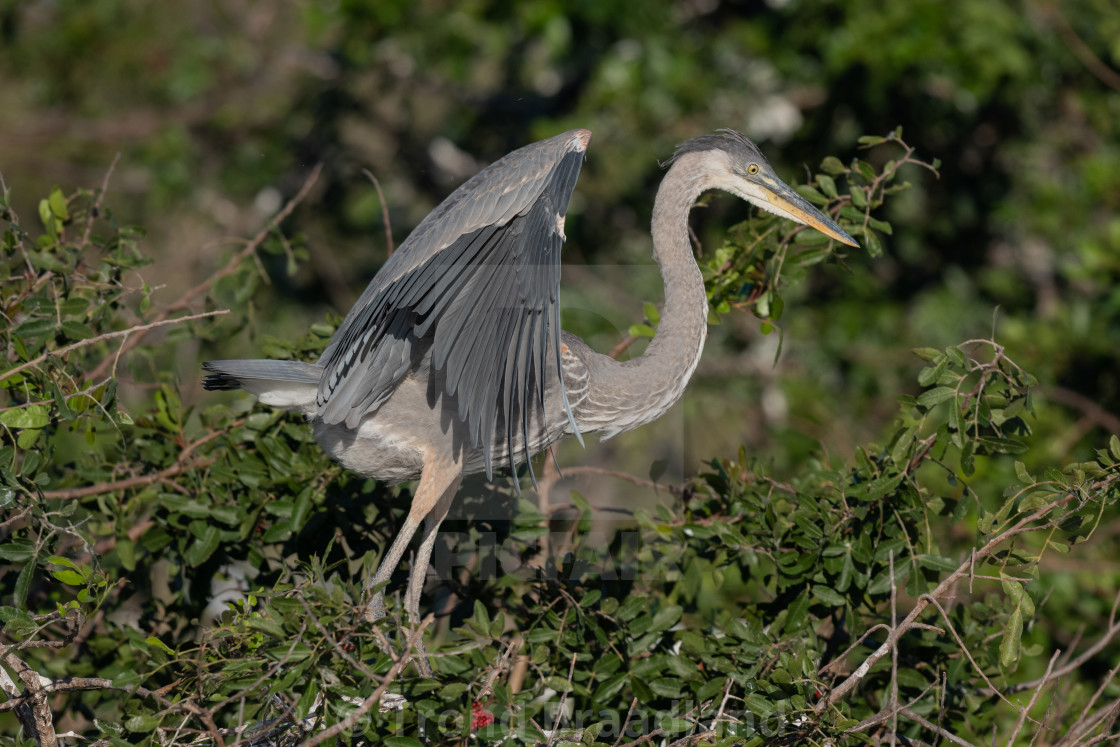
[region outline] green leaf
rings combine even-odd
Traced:
[[[49,196],[49,207],[54,216],[61,221],[65,221],[69,220],[69,216],[66,198],[58,187],[54,187]]]
[[[876,234],[871,231],[865,231],[862,235],[862,243],[868,254],[871,258],[879,258],[883,256],[883,250],[881,241]]]
[[[124,727],[129,731],[142,733],[152,731],[159,725],[160,721],[157,717],[150,715],[137,715],[127,720]]]
[[[818,174],[816,178],[817,182],[820,187],[821,192],[829,198],[834,199],[838,197],[838,192],[834,180],[829,176],[822,174]]]
[[[207,526],[203,532],[202,536],[192,543],[184,554],[184,559],[191,567],[197,567],[206,561],[220,545],[220,532],[217,527]]]
[[[823,206],[828,204],[828,198],[818,190],[808,185],[800,185],[796,187],[796,192],[810,202],[819,206]]]
[[[52,572],[52,576],[63,583],[72,586],[85,586],[86,582],[86,578],[81,574],[72,570],[58,570]]]
[[[634,324],[629,327],[628,334],[633,337],[640,338],[651,338],[655,336],[656,332],[652,327],[646,324]]]
[[[43,226],[48,229],[52,227],[54,222],[54,218],[48,199],[40,199],[38,206],[38,215]]]
[[[645,610],[649,604],[649,599],[643,594],[635,594],[628,597],[616,613],[616,617],[624,621],[630,621],[641,612]]]
[[[955,397],[956,392],[955,388],[950,387],[940,386],[922,393],[917,399],[917,403],[921,406],[927,408],[931,408],[939,404]]]
[[[155,636],[150,636],[145,639],[145,642],[148,646],[160,649],[171,655],[175,655],[175,651]]]
[[[680,619],[683,612],[683,608],[676,605],[672,605],[660,610],[654,615],[650,630],[656,632],[663,631],[676,624]]]
[[[821,163],[821,169],[827,173],[835,176],[844,173],[848,170],[840,160],[834,156],[827,156]]]
[[[0,544],[0,559],[16,562],[26,562],[35,556],[35,545],[31,541],[23,539],[10,539],[5,542]]]
[[[814,584],[812,588],[812,593],[815,598],[826,605],[832,607],[842,607],[847,603],[844,597],[829,587],[818,584]]]
[[[1021,649],[1021,637],[1023,625],[1023,618],[1021,610],[1017,607],[1009,617],[1005,626],[999,650],[1001,665],[1005,668],[1009,668],[1018,660]]]
[[[590,607],[596,604],[602,596],[601,590],[597,589],[592,589],[583,596],[578,605],[585,608]]]
[[[37,429],[45,427],[50,422],[48,406],[42,405],[31,405],[23,408],[6,410],[0,414],[0,423],[11,428],[20,429]]]
[[[135,571],[136,565],[135,542],[126,536],[124,537],[117,537],[116,546],[117,553],[123,567],[129,571]]]
[[[853,206],[862,210],[867,207],[867,191],[862,187],[854,185],[849,188],[849,193],[851,200]]]
[[[6,635],[17,638],[25,638],[34,635],[38,630],[39,626],[29,614],[23,610],[10,607],[1,607],[0,612],[0,618],[4,623],[3,631]]]
[[[89,326],[80,322],[68,320],[61,323],[61,329],[64,335],[71,340],[76,341],[92,338],[95,333]]]

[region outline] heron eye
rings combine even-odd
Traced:
[[[747,171],[748,174],[753,175],[757,174],[759,171],[759,166],[753,163],[748,166]]]

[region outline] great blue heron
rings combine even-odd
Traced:
[[[695,198],[708,189],[723,189],[777,215],[812,227],[845,244],[857,245],[839,226],[779,180],[758,147],[731,129],[689,140],[677,147],[656,197],[652,219],[653,253],[663,275],[665,304],[656,333],[643,356],[622,363],[592,350],[579,338],[559,329],[560,254],[566,209],[592,132],[578,129],[515,150],[465,182],[423,220],[375,276],[347,316],[317,363],[265,360],[206,361],[206,389],[246,389],[266,404],[299,411],[311,422],[317,441],[334,460],[359,474],[392,483],[420,478],[405,522],[366,587],[367,591],[387,582],[421,523],[425,524],[406,592],[405,607],[413,624],[419,621],[419,601],[437,530],[464,475],[522,463],[565,436],[597,432],[606,438],[659,418],[679,399],[699,360],[706,335],[708,301],[686,228]],[[374,621],[385,614],[380,588],[368,602],[365,616]]]

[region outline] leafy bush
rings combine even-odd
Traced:
[[[976,744],[994,734],[1044,744],[1089,742],[1111,732],[1120,701],[1114,677],[1116,605],[1080,594],[1052,558],[1074,552],[1115,521],[1120,439],[1085,462],[1050,466],[1031,438],[1034,381],[994,339],[919,350],[918,394],[899,396],[898,417],[881,438],[833,461],[818,452],[791,480],[778,479],[762,457],[718,456],[655,511],[638,510],[602,543],[591,534],[593,507],[574,494],[575,520],[564,527],[547,499],[556,473],[542,466],[542,505],[514,492],[508,480],[471,484],[461,497],[468,520],[448,525],[431,616],[415,631],[392,616],[376,627],[360,621],[361,580],[399,524],[409,493],[347,475],[322,456],[300,419],[237,399],[188,407],[173,363],[184,355],[195,372],[193,341],[225,338],[248,325],[261,252],[303,258],[301,242],[279,229],[313,183],[315,172],[282,211],[207,282],[160,306],[143,280],[142,231],[115,223],[102,188],[44,197],[34,232],[3,203],[4,402],[0,410],[2,648],[3,730],[16,743],[54,745],[64,730],[97,737],[101,744],[370,743],[584,743],[853,744],[898,739]],[[818,235],[757,215],[703,262],[715,322],[727,314],[753,313],[769,334],[782,323],[783,292],[806,279],[815,265],[842,257]],[[837,217],[876,256],[891,227],[874,212],[901,189],[900,169],[920,163],[898,133],[864,142],[891,152],[867,161],[829,158],[801,193]],[[313,359],[325,346],[336,323],[327,320],[296,342],[266,341],[261,355]],[[398,652],[430,634],[435,679],[423,679],[379,645],[386,636]],[[650,305],[634,337],[652,333],[658,310]]]

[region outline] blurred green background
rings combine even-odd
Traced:
[[[257,294],[253,336],[235,335],[219,349],[181,346],[178,370],[189,398],[204,398],[197,383],[200,358],[260,356],[261,336],[293,337],[329,312],[344,313],[386,257],[385,223],[369,170],[382,185],[395,243],[454,187],[483,165],[524,144],[578,126],[595,132],[568,219],[564,279],[565,325],[606,353],[662,294],[649,254],[648,223],[660,166],[678,141],[725,126],[757,139],[787,182],[805,181],[826,154],[850,160],[861,134],[883,134],[900,125],[919,158],[942,160],[939,179],[913,168],[913,189],[888,204],[884,258],[853,250],[845,262],[818,266],[786,296],[782,354],[775,364],[777,335],[762,336],[758,320],[740,312],[713,329],[703,362],[683,402],[664,421],[585,452],[569,444],[561,464],[601,464],[644,475],[659,458],[672,482],[744,444],[781,474],[792,474],[811,452],[844,462],[854,444],[880,435],[896,413],[896,396],[917,391],[912,347],[945,345],[991,334],[1041,380],[1037,457],[1083,459],[1119,428],[1120,256],[1120,16],[1113,1],[914,0],[903,3],[816,0],[631,2],[613,0],[510,2],[420,0],[160,3],[135,0],[0,2],[0,173],[25,219],[52,185],[96,187],[116,153],[121,154],[107,200],[118,219],[146,227],[146,250],[158,259],[140,274],[166,300],[211,274],[298,188],[314,164],[324,162],[324,175],[290,221],[309,251],[311,261],[291,268],[282,256],[266,260],[272,284]],[[734,199],[716,198],[692,220],[705,248],[713,251],[750,210]],[[624,487],[599,479],[574,483],[602,501],[622,500]]]

